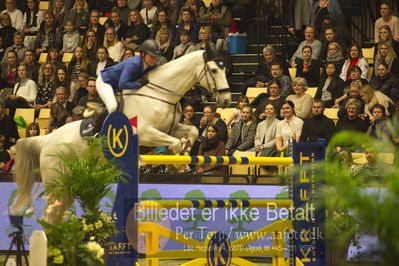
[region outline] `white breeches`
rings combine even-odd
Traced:
[[[97,76],[96,84],[96,88],[99,95],[102,100],[106,106],[108,113],[111,113],[117,110],[117,103],[112,86],[106,83],[102,80],[101,74]]]

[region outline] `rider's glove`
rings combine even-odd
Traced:
[[[140,84],[140,87],[145,85],[149,82],[147,76],[142,76],[141,78],[136,81]]]

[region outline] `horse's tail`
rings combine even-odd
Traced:
[[[45,136],[38,136],[36,137],[31,137],[18,140],[16,146],[16,152],[14,178],[17,184],[18,189],[17,196],[15,203],[13,204],[12,211],[14,213],[18,211],[31,201],[32,195],[31,191],[33,186],[35,177],[39,177],[39,171],[37,170],[40,166],[40,155],[42,148],[44,144]]]

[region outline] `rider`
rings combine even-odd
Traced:
[[[146,73],[155,68],[161,55],[160,46],[155,40],[149,39],[142,43],[139,49],[141,55],[130,57],[115,65],[101,71],[100,75],[97,78],[96,85],[99,96],[104,102],[109,113],[114,112],[117,108],[117,102],[115,98],[115,93],[120,92],[126,89],[131,90],[135,90],[147,84],[148,80]]]

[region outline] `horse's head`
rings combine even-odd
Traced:
[[[207,42],[206,46],[205,51],[203,55],[204,59],[204,67],[200,74],[199,81],[200,85],[204,87],[215,96],[216,103],[223,108],[228,107],[231,101],[231,97],[230,90],[226,77],[225,67],[222,58],[223,58],[222,51],[222,44],[216,49],[212,48]]]

